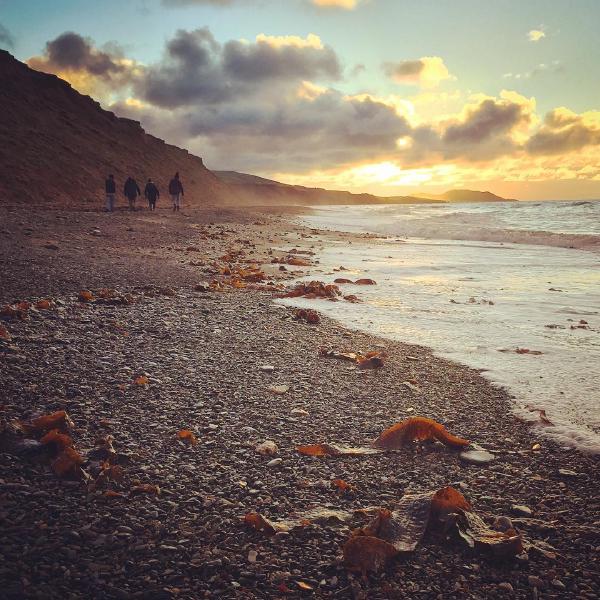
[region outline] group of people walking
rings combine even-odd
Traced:
[[[173,205],[173,211],[180,211],[181,200],[184,194],[183,186],[180,180],[178,171],[170,181],[168,187]],[[128,200],[129,206],[129,210],[133,211],[136,209],[135,204],[137,199],[141,194],[140,188],[134,178],[129,176],[125,182],[123,189],[123,194]],[[113,212],[115,207],[116,193],[116,182],[113,174],[109,174],[105,182],[106,202],[106,212]],[[156,210],[156,203],[160,196],[160,192],[156,184],[149,178],[144,189],[144,195],[148,202],[149,210],[153,211]]]

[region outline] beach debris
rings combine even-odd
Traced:
[[[78,295],[78,299],[80,302],[87,303],[91,302],[94,300],[94,296],[92,292],[89,290],[81,290]]]
[[[28,312],[31,307],[30,303],[26,301],[22,301],[9,305],[7,304],[0,309],[0,318],[7,321],[12,320],[26,320],[28,317]]]
[[[479,450],[468,450],[460,453],[459,456],[461,460],[468,463],[476,465],[480,465],[487,464],[495,460],[495,455],[487,451],[481,449]]]
[[[322,347],[319,350],[319,355],[326,358],[333,358],[350,361],[351,362],[356,362],[360,356],[360,354],[353,352],[340,352]]]
[[[300,453],[309,456],[321,457],[350,456],[371,455],[380,453],[382,451],[377,449],[368,447],[351,447],[325,443],[308,445],[296,447],[296,450]]]
[[[502,348],[498,349],[499,352],[508,353],[513,352],[517,354],[526,354],[534,356],[543,355],[543,352],[538,350],[532,350],[528,348],[517,347],[516,349]]]
[[[107,435],[96,439],[96,447],[89,451],[87,456],[88,460],[114,463],[118,461],[118,456],[113,444],[113,435]]]
[[[244,523],[256,530],[267,535],[273,535],[279,531],[287,531],[287,528],[276,525],[267,519],[259,513],[253,511],[248,513],[244,517]]]
[[[334,488],[343,493],[348,492],[353,492],[356,488],[342,479],[334,479],[331,483]]]
[[[286,264],[292,266],[303,266],[305,267],[312,266],[312,262],[310,260],[298,258],[297,256],[289,256],[284,257],[274,257],[271,261],[272,264]]]
[[[274,455],[278,453],[278,447],[275,442],[271,440],[267,440],[259,444],[255,447],[255,451],[260,454],[265,456]]]
[[[547,416],[545,410],[534,407],[530,405],[526,405],[525,408],[533,413],[537,413],[537,417],[540,423],[545,426],[554,426],[554,424]]]
[[[318,312],[314,310],[308,309],[297,309],[294,313],[294,318],[299,321],[304,321],[310,324],[316,324],[320,323],[320,316]]]
[[[198,439],[192,431],[188,429],[183,429],[177,432],[177,439],[182,441],[187,442],[192,446],[198,445]]]
[[[52,300],[48,299],[43,299],[38,301],[37,301],[34,306],[37,310],[48,310],[52,309],[54,304]]]
[[[282,395],[288,392],[289,388],[289,385],[285,385],[281,384],[283,385],[272,385],[268,387],[268,390],[272,393],[276,395]]]
[[[309,299],[323,298],[336,301],[341,294],[338,286],[333,284],[326,284],[320,281],[311,281],[299,283],[292,289],[279,297],[286,298],[303,297]]]
[[[353,530],[343,549],[344,561],[347,569],[365,574],[369,571],[378,571],[387,565],[390,560],[403,553],[413,552],[421,542],[428,527],[453,534],[456,540],[465,543],[468,547],[486,551],[497,557],[513,557],[523,552],[524,548],[521,536],[516,530],[511,528],[504,531],[493,530],[474,512],[472,506],[460,492],[451,486],[434,491],[417,494],[408,494],[402,497],[393,510],[381,509],[372,521],[364,527]]]
[[[81,465],[85,462],[83,458],[74,448],[69,446],[64,448],[52,462],[51,466],[54,472],[58,477],[72,479],[80,479],[85,477],[85,472],[81,469]]]
[[[392,450],[401,448],[415,441],[437,440],[450,447],[464,447],[469,446],[470,442],[462,438],[457,437],[449,433],[444,426],[431,419],[423,417],[411,417],[387,429],[373,442],[373,446],[381,449]]]
[[[156,496],[160,495],[160,488],[158,485],[147,483],[139,483],[132,486],[130,490],[130,496],[134,496],[140,494],[147,494],[156,495]]]
[[[356,362],[359,369],[378,369],[384,367],[384,359],[386,356],[385,352],[368,352],[367,354],[358,358]]]
[[[36,436],[43,435],[48,432],[55,429],[60,432],[64,433],[70,430],[74,425],[68,415],[63,409],[34,419],[30,421],[16,421],[16,427],[26,435],[35,437]]]

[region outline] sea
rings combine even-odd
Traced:
[[[374,279],[376,286],[343,285],[344,293],[358,295],[363,303],[292,299],[280,301],[291,305],[312,307],[342,322],[345,326],[391,339],[430,347],[436,354],[480,370],[483,376],[508,390],[514,400],[513,410],[523,419],[540,424],[540,413],[551,422],[538,430],[564,446],[595,454],[600,453],[600,201],[562,202],[548,201],[507,203],[344,206],[324,206],[301,218],[301,223],[312,228],[378,235],[324,243],[317,253],[321,272],[308,278],[332,282],[336,277]],[[481,397],[482,411],[487,400]]]

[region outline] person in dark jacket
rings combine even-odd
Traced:
[[[149,209],[153,212],[156,208],[156,202],[160,195],[160,193],[157,187],[151,179],[148,179],[145,189],[144,195],[148,201]]]
[[[178,171],[171,180],[169,184],[169,193],[171,196],[173,204],[173,211],[180,211],[180,201],[184,194],[184,190],[179,177]]]
[[[109,174],[107,179],[105,181],[106,205],[106,212],[113,212],[114,208],[116,192],[116,184],[113,174]]]
[[[127,198],[129,203],[129,209],[134,212],[135,209],[135,202],[138,196],[142,195],[140,189],[136,181],[130,175],[126,181],[124,185],[124,194]]]

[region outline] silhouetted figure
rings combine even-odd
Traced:
[[[141,195],[140,189],[136,181],[130,176],[127,179],[124,185],[124,194],[127,198],[129,203],[129,209],[134,212],[135,209],[135,203],[137,196]]]
[[[116,184],[113,174],[109,174],[107,179],[105,181],[106,205],[106,212],[113,212],[114,208],[116,193]]]
[[[149,179],[145,187],[144,195],[148,201],[149,208],[152,212],[156,209],[156,202],[160,195],[160,193],[157,187],[151,179]]]
[[[171,196],[173,204],[173,211],[180,211],[180,205],[181,197],[183,197],[184,193],[183,187],[179,178],[179,173],[177,172],[171,180],[169,184],[169,193]]]

